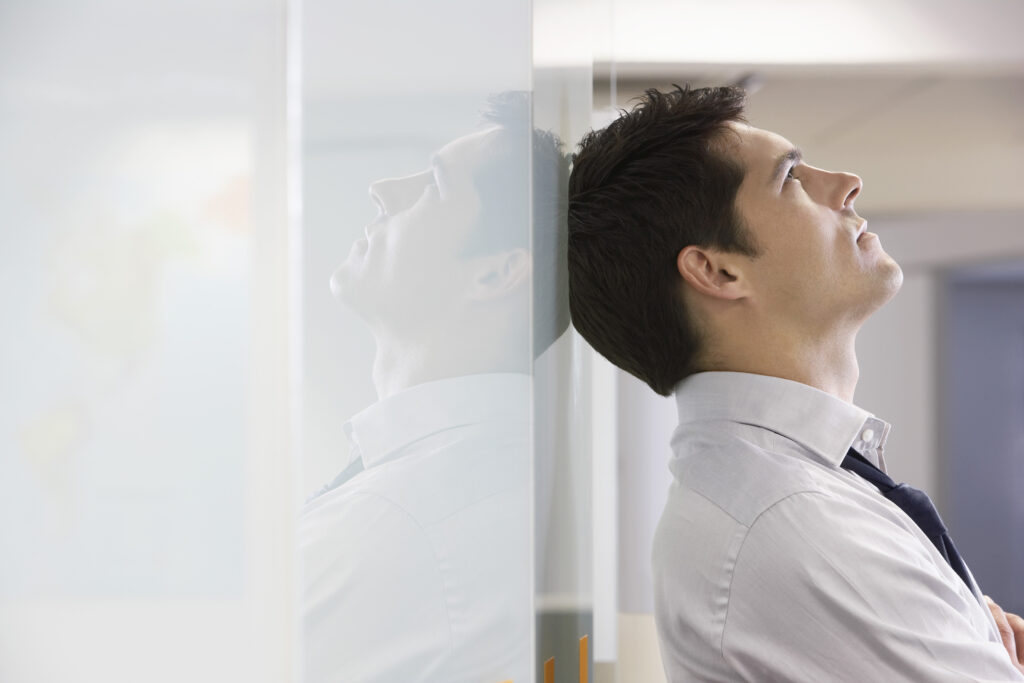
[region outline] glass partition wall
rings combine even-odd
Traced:
[[[344,4],[307,0],[294,9],[301,13],[301,230],[300,265],[302,486],[310,494],[298,521],[303,645],[301,664],[305,680],[576,681],[591,661],[591,478],[583,431],[572,427],[581,401],[579,348],[568,329],[565,270],[565,194],[570,150],[589,123],[591,86],[586,3],[539,1]]]
[[[56,1],[0,8],[0,214],[4,219],[3,447],[0,453],[0,680],[295,681],[351,680],[586,681],[615,633],[600,626],[593,586],[614,579],[614,559],[596,567],[592,555],[607,551],[611,517],[591,523],[596,477],[611,471],[591,465],[594,442],[593,355],[569,329],[565,269],[565,190],[571,150],[591,122],[590,7],[582,0],[336,3],[323,0],[147,3],[144,8],[116,0]]]

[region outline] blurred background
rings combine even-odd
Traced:
[[[0,376],[0,681],[300,681],[299,563],[293,531],[302,501],[348,463],[343,421],[376,400],[371,374],[374,340],[355,315],[332,297],[328,279],[376,212],[366,190],[374,180],[420,171],[439,147],[477,127],[487,95],[507,90],[532,91],[534,126],[558,134],[570,149],[590,126],[603,126],[645,89],[677,83],[742,85],[749,93],[748,120],[793,140],[816,167],[855,172],[865,180],[856,207],[906,274],[902,292],[867,323],[858,339],[858,404],[894,424],[885,455],[892,475],[930,492],[981,586],[1010,612],[1024,609],[1024,269],[1024,41],[1024,4],[1011,0],[685,0],[498,0],[492,1],[164,0],[0,0],[0,299],[4,313]],[[536,360],[533,376],[533,541],[534,660],[556,657],[558,681],[577,679],[576,640],[587,634],[592,681],[663,681],[651,605],[650,544],[669,482],[667,441],[676,424],[675,405],[602,361],[571,330]]]

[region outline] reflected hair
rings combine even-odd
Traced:
[[[660,395],[669,395],[680,381],[700,368],[703,340],[698,323],[686,309],[682,293],[684,285],[677,267],[677,256],[684,247],[694,245],[755,256],[758,249],[735,209],[735,196],[745,174],[742,165],[722,152],[720,143],[729,122],[744,121],[745,93],[734,87],[700,88],[674,86],[669,92],[648,89],[637,105],[604,129],[588,133],[580,143],[573,162],[568,191],[568,256],[569,302],[573,325],[592,347],[617,366],[641,379]]]
[[[560,139],[554,133],[535,128],[532,123],[532,97],[527,91],[506,91],[491,96],[481,118],[483,126],[496,126],[495,134],[489,137],[487,154],[474,173],[474,183],[481,204],[478,227],[463,250],[466,255],[490,253],[506,249],[522,248],[530,250],[532,261],[532,302],[533,356],[538,356],[569,327],[568,288],[565,265],[567,236],[566,216],[569,161]]]

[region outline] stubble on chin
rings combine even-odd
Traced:
[[[887,289],[891,292],[889,298],[891,298],[899,291],[903,284],[904,276],[902,269],[896,261],[891,257],[886,254],[886,269],[885,278]]]
[[[901,268],[895,260],[886,255],[883,263],[879,265],[879,269],[872,283],[872,293],[871,297],[874,301],[872,312],[883,306],[895,297],[902,287],[904,276]]]

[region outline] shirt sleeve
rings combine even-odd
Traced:
[[[1024,681],[1001,645],[978,628],[980,606],[936,566],[933,558],[917,537],[896,523],[883,524],[850,501],[838,500],[818,491],[793,494],[764,511],[752,524],[738,554],[729,593],[729,603],[722,639],[722,656],[744,680],[831,681]]]
[[[409,514],[389,500],[373,495],[360,495],[339,519],[324,515],[317,524],[307,520],[306,536],[309,540],[304,545],[304,680],[313,683],[349,681],[366,683],[439,681],[450,679],[451,633],[441,572],[426,534]]]

